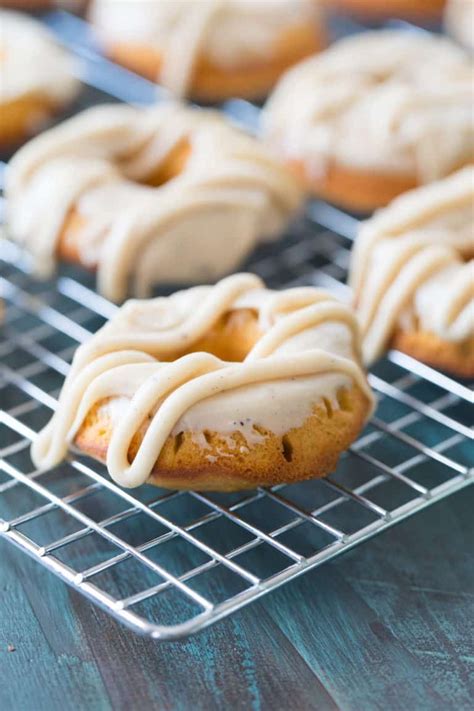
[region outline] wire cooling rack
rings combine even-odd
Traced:
[[[74,350],[112,315],[117,308],[96,294],[84,274],[63,268],[54,283],[32,281],[20,250],[7,240],[0,243],[0,293],[6,304],[0,339],[0,535],[23,550],[75,589],[134,630],[158,639],[174,639],[195,632],[424,508],[474,482],[470,425],[472,396],[466,383],[458,382],[399,352],[392,352],[371,371],[370,383],[380,398],[376,415],[328,479],[231,494],[208,494],[168,491],[147,486],[128,492],[113,484],[102,466],[86,458],[72,455],[62,465],[44,472],[34,469],[28,452],[32,438],[49,419]],[[312,202],[302,218],[278,245],[259,249],[246,266],[276,288],[312,284],[331,288],[346,296],[344,281],[357,220],[324,203]],[[97,56],[87,36],[87,25],[67,15],[55,13],[48,18],[63,40],[81,57],[81,77],[88,86],[82,105],[113,99],[146,104],[154,98],[154,86]],[[259,110],[243,101],[228,102],[223,108],[248,126],[254,122]]]

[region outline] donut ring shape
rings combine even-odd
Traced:
[[[357,323],[350,309],[320,289],[301,288],[275,292],[266,289],[259,278],[248,273],[226,278],[213,287],[197,287],[166,298],[128,302],[108,324],[78,350],[63,388],[55,415],[33,444],[32,455],[37,466],[50,468],[62,460],[70,444],[106,462],[111,477],[122,486],[133,487],[147,482],[170,488],[232,490],[326,475],[335,465],[340,454],[357,435],[371,411],[373,399],[360,363]]]
[[[301,203],[302,193],[295,180],[257,140],[243,133],[215,112],[195,109],[171,102],[147,109],[109,105],[90,109],[36,138],[22,148],[11,161],[7,178],[7,220],[11,236],[24,245],[33,256],[36,274],[43,277],[51,274],[59,257],[97,271],[98,290],[111,300],[122,301],[128,291],[138,296],[147,296],[155,284],[203,283],[214,280],[235,269],[259,242],[277,237]]]

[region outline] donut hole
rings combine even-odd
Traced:
[[[159,188],[178,176],[184,171],[191,152],[191,142],[187,139],[182,139],[173,147],[164,160],[142,179],[135,177],[131,180],[127,175],[125,158],[118,166],[126,179],[130,182],[152,188]],[[63,228],[63,232],[58,244],[58,257],[66,261],[74,263],[83,263],[84,259],[81,250],[81,240],[77,236],[87,230],[88,220],[74,205],[67,213]],[[91,272],[95,269],[95,259],[90,265]],[[105,226],[101,237],[105,237],[106,230]],[[0,119],[0,127],[2,124],[2,119]]]
[[[169,360],[175,360],[190,353],[203,352],[209,353],[224,361],[231,362],[243,362],[256,343],[262,335],[259,327],[257,311],[250,309],[238,309],[226,312],[208,331],[203,338],[197,341],[187,350],[173,355]]]
[[[151,187],[158,188],[180,175],[185,169],[191,153],[191,144],[188,138],[184,138],[177,143],[171,150],[162,162],[149,174],[142,180],[134,180],[134,182]]]

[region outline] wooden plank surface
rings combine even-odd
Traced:
[[[334,562],[308,574],[185,642],[159,643],[135,636],[4,541],[0,542],[0,708],[23,711],[49,709],[256,709],[342,709],[346,711],[472,709],[474,694],[474,486],[364,544]]]

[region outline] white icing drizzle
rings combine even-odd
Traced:
[[[474,127],[472,117],[473,64],[470,58],[450,41],[435,35],[403,31],[377,30],[343,39],[318,56],[305,61],[285,74],[270,99],[264,112],[264,132],[269,140],[290,158],[303,161],[314,175],[322,175],[330,163],[366,171],[381,172],[395,172],[415,177],[418,182],[429,182],[439,178],[470,161],[474,151]]]
[[[405,193],[362,225],[352,253],[350,283],[355,293],[362,333],[364,361],[369,364],[381,355],[397,327],[406,330],[417,329],[433,333],[449,342],[463,342],[474,335],[474,233],[474,167],[467,167],[442,181]]]
[[[316,21],[320,14],[316,0],[158,0],[94,0],[91,13],[92,20],[105,44],[112,42],[127,42],[140,44],[157,50],[162,58],[162,67],[159,74],[159,82],[178,95],[183,96],[187,93],[198,58],[204,56],[216,65],[224,67],[240,66],[272,56],[275,44],[283,32],[290,27]]]
[[[192,283],[214,280],[233,270],[260,241],[277,237],[300,204],[302,195],[295,181],[257,140],[240,132],[216,113],[169,103],[146,109],[109,105],[90,109],[32,140],[19,151],[10,163],[7,178],[7,221],[12,237],[27,247],[33,258],[38,276],[48,276],[54,268],[58,241],[70,210],[74,208],[84,220],[77,236],[82,262],[98,269],[98,290],[116,302],[125,297],[132,279],[131,292],[138,296],[148,295],[154,283]],[[184,140],[190,143],[190,154],[183,172],[157,188],[141,184],[164,163],[170,154]]]
[[[445,23],[447,31],[457,40],[468,49],[474,50],[474,4],[473,0],[447,0],[445,15]]]
[[[73,76],[74,60],[67,52],[57,45],[53,37],[41,23],[19,13],[0,10],[0,103],[7,103],[32,94],[41,95],[54,106],[63,106],[73,99],[79,89],[79,81]]]
[[[213,287],[198,287],[177,293],[167,298],[127,302],[110,322],[78,349],[61,393],[56,413],[32,445],[32,456],[37,467],[51,467],[61,461],[91,408],[106,398],[112,398],[106,406],[110,417],[115,400],[118,409],[107,453],[107,466],[112,477],[123,486],[134,487],[146,482],[168,436],[181,431],[201,432],[205,429],[227,433],[239,431],[247,435],[255,423],[279,435],[303,423],[324,396],[337,407],[336,392],[342,387],[359,387],[371,403],[372,396],[359,362],[357,325],[352,311],[325,292],[313,288],[293,289],[278,293],[266,289],[259,277],[249,274],[239,274],[226,278]],[[250,308],[257,312],[261,337],[242,362],[227,362],[205,352],[184,353],[203,337],[222,316],[230,311]],[[131,440],[148,416],[151,420],[132,465],[128,463],[127,454]],[[247,439],[249,445],[260,440],[255,434]]]

